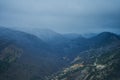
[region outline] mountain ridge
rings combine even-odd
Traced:
[[[106,57],[108,52],[112,54],[108,54],[109,57],[109,58],[103,58],[104,60],[103,63],[109,59],[110,58],[110,60],[113,61],[110,57],[115,56],[114,55],[113,52],[119,56],[120,38],[118,35],[110,32],[103,32],[97,35],[90,38],[85,38],[80,36],[71,40],[71,39],[67,41],[63,40],[64,41],[56,44],[55,45],[54,43],[54,41],[49,43],[44,41],[37,36],[33,34],[31,34],[24,32],[7,28],[0,28],[0,72],[0,79],[3,80],[50,80],[51,76],[50,76],[52,73],[52,78],[56,76],[57,75],[59,76],[59,73],[60,72],[65,68],[70,69],[74,74],[71,73],[72,77],[67,74],[68,76],[65,75],[65,78],[66,77],[73,79],[73,80],[78,78],[79,75],[75,75],[82,71],[81,70],[79,71],[78,67],[82,67],[85,65],[92,65],[92,67],[88,66],[87,66],[83,68],[83,72],[81,78],[78,79],[83,80],[82,78],[84,78],[84,80],[88,80],[90,78],[91,80],[96,79],[100,80],[96,77],[97,76],[99,75],[95,74],[96,76],[93,76],[94,71],[92,71],[89,69],[96,70],[97,67],[98,68],[104,67],[104,65],[100,65],[102,64],[97,62],[96,63],[96,59],[100,58],[99,61],[99,62],[102,60],[102,57],[99,56],[101,56]],[[100,79],[104,78],[104,76],[100,75],[103,71],[97,71],[101,77]],[[88,77],[85,77],[84,69],[85,71],[90,74]],[[111,66],[108,66],[109,68],[105,70],[106,71],[109,69],[111,69]],[[76,72],[76,68],[79,72],[77,73]],[[116,71],[116,67],[112,67],[115,69]],[[105,73],[109,75],[111,75],[106,72]],[[57,80],[61,80],[63,78],[61,78]],[[118,59],[120,58],[116,58],[115,60]],[[63,35],[59,34],[62,36],[65,36]],[[117,66],[120,66],[118,65],[114,64]],[[110,73],[112,74],[111,70]],[[56,74],[57,71],[58,73],[58,74]],[[54,45],[51,45],[53,43]],[[55,72],[56,75],[54,75]],[[74,72],[75,69],[75,74]]]

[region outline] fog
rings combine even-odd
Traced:
[[[54,30],[61,33],[87,33],[100,32],[107,31],[119,33],[120,29],[120,0],[78,0],[0,0],[0,26],[4,26],[6,27],[19,29],[22,28],[22,29],[27,28],[27,29],[34,28],[46,28]]]

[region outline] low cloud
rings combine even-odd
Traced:
[[[70,32],[83,33],[90,32],[111,31],[118,32],[118,31],[120,28],[120,5],[119,6],[120,0],[108,0],[110,1],[104,0],[1,0],[0,3],[0,25],[9,27],[13,27],[12,26],[17,28],[22,27],[28,28],[32,27],[39,28],[49,28],[62,33]]]

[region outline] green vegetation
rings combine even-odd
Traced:
[[[64,70],[56,75],[54,75],[58,77],[54,77],[53,80],[73,80],[71,79],[78,80],[119,80],[120,78],[120,63],[119,65],[120,59],[120,49],[118,45],[116,46],[112,47],[114,46],[109,47],[109,48],[107,51],[106,48],[103,48],[95,49],[86,51],[83,53],[91,56],[86,56],[85,55],[80,58],[80,60],[75,61],[77,62],[73,61],[75,62],[69,67],[65,69],[69,69],[70,70],[65,73],[64,72],[63,74]],[[81,68],[77,67],[79,68],[74,67],[74,69],[70,68],[73,66],[81,63],[81,59],[84,62],[85,62],[87,63],[82,63],[84,64],[84,67]],[[85,58],[87,57],[88,61],[89,59],[88,64],[87,61],[83,58]],[[90,60],[91,62],[90,64],[89,62]],[[100,54],[100,55],[95,55],[98,54]],[[100,51],[102,51],[101,54]],[[105,51],[103,50],[105,49]],[[92,55],[92,59],[91,57]],[[88,53],[90,54],[87,54]]]
[[[4,61],[0,61],[0,74],[8,70],[10,64],[9,63]]]

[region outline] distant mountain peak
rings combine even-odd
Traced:
[[[117,34],[110,32],[103,32],[99,34],[95,37],[98,37],[104,39],[109,39],[114,40],[112,39],[116,40],[120,40],[120,38]]]
[[[107,35],[105,36],[110,35],[117,35],[111,32],[103,32],[98,35]]]

